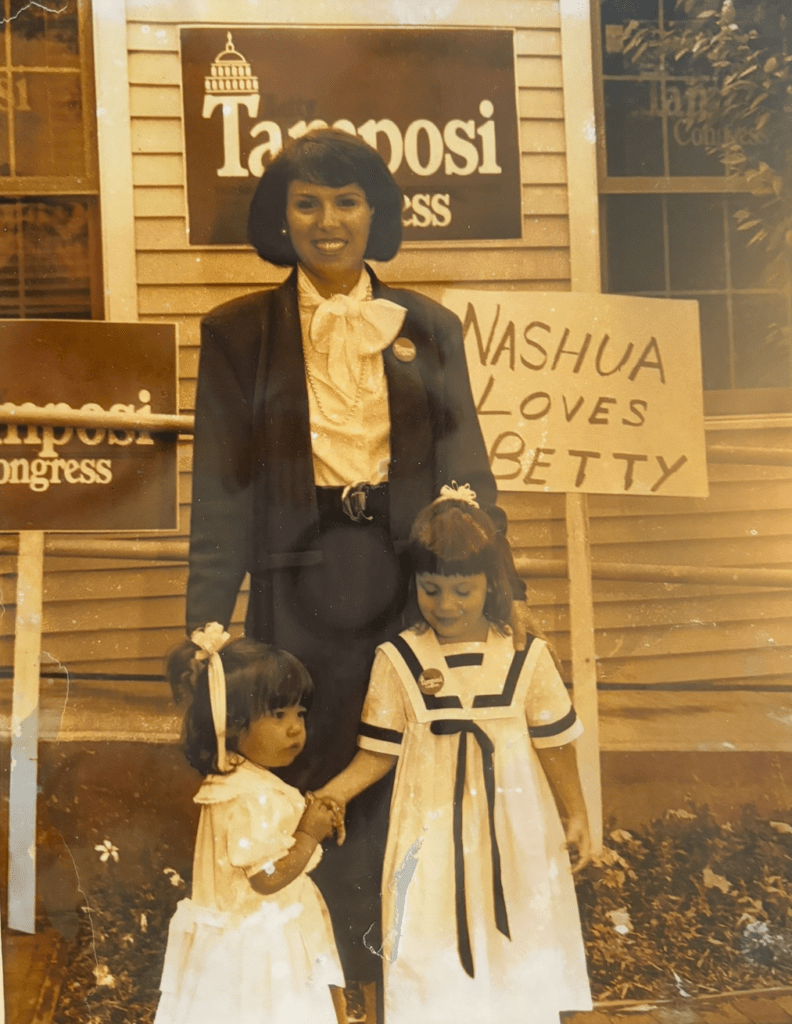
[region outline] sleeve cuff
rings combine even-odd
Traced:
[[[568,714],[554,723],[536,726],[529,726],[529,733],[533,746],[539,749],[566,745],[581,735],[583,731],[583,725],[577,717],[574,708],[570,708]]]
[[[399,756],[401,749],[402,733],[394,730],[372,725],[365,722],[360,722],[357,744],[362,749]]]

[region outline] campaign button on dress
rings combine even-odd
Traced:
[[[393,353],[398,360],[402,362],[407,363],[414,361],[417,354],[417,350],[415,344],[408,338],[401,336],[395,339],[392,345],[392,349]]]
[[[444,678],[440,670],[435,668],[428,668],[423,671],[418,679],[418,684],[421,691],[425,694],[432,695],[440,691],[444,684]]]

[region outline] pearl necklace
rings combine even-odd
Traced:
[[[329,413],[325,407],[320,397],[320,386],[329,387],[326,383],[316,378],[310,366],[310,362],[304,355],[304,362],[307,380],[319,411],[325,420],[341,425],[349,420],[357,410],[362,400],[363,381],[365,373],[364,359],[359,359],[359,369],[354,393],[351,402],[345,402],[345,411],[341,414]],[[373,295],[370,280],[366,289],[365,300],[370,301]],[[309,339],[308,344],[312,344]]]
[[[305,360],[306,376],[318,408],[324,419],[340,425],[349,420],[356,411],[361,402],[364,370],[362,359],[356,385],[355,393],[350,404],[345,402],[346,410],[344,414],[329,413],[320,398],[318,385],[329,387],[315,377],[308,361]]]

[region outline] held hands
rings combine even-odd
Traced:
[[[572,860],[571,853],[572,849],[576,850],[577,856],[572,865],[572,874],[576,876],[591,860],[591,844],[588,823],[586,814],[583,812],[578,814],[574,814],[569,817],[566,824],[566,846]]]
[[[346,837],[344,818],[345,808],[330,796],[309,792],[306,795],[306,809],[298,827],[302,830],[307,832],[320,842],[335,832],[337,844],[342,846]],[[305,823],[309,816],[316,820],[317,830],[321,830],[321,836],[310,827],[306,827]]]
[[[301,831],[307,834],[320,843],[333,833],[335,819],[333,809],[324,802],[317,800],[310,800],[298,824],[297,831]]]

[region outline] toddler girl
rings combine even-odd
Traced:
[[[184,722],[184,746],[188,762],[206,778],[194,799],[202,807],[194,857],[192,897],[181,901],[171,922],[155,1024],[336,1024],[340,993],[327,987],[344,985],[328,913],[318,890],[308,876],[321,857],[319,843],[333,831],[334,814],[327,802],[316,800],[307,805],[299,791],[281,781],[269,770],[290,765],[305,745],[305,713],[312,694],[312,683],[304,666],[291,655],[249,638],[231,640],[220,625],[213,622],[169,657],[168,672],[176,698],[191,697]]]
[[[558,1024],[560,1011],[591,1009],[583,945],[567,845],[577,847],[579,869],[589,858],[588,826],[572,742],[582,730],[545,641],[530,637],[524,650],[515,652],[508,624],[511,615],[513,565],[508,545],[476,503],[473,491],[444,487],[441,498],[420,513],[412,529],[409,552],[414,574],[413,627],[378,648],[360,725],[357,756],[320,793],[344,804],[397,764],[382,885],[386,1024],[413,1024],[417,1021],[481,1024]],[[566,840],[556,802],[566,814]]]

